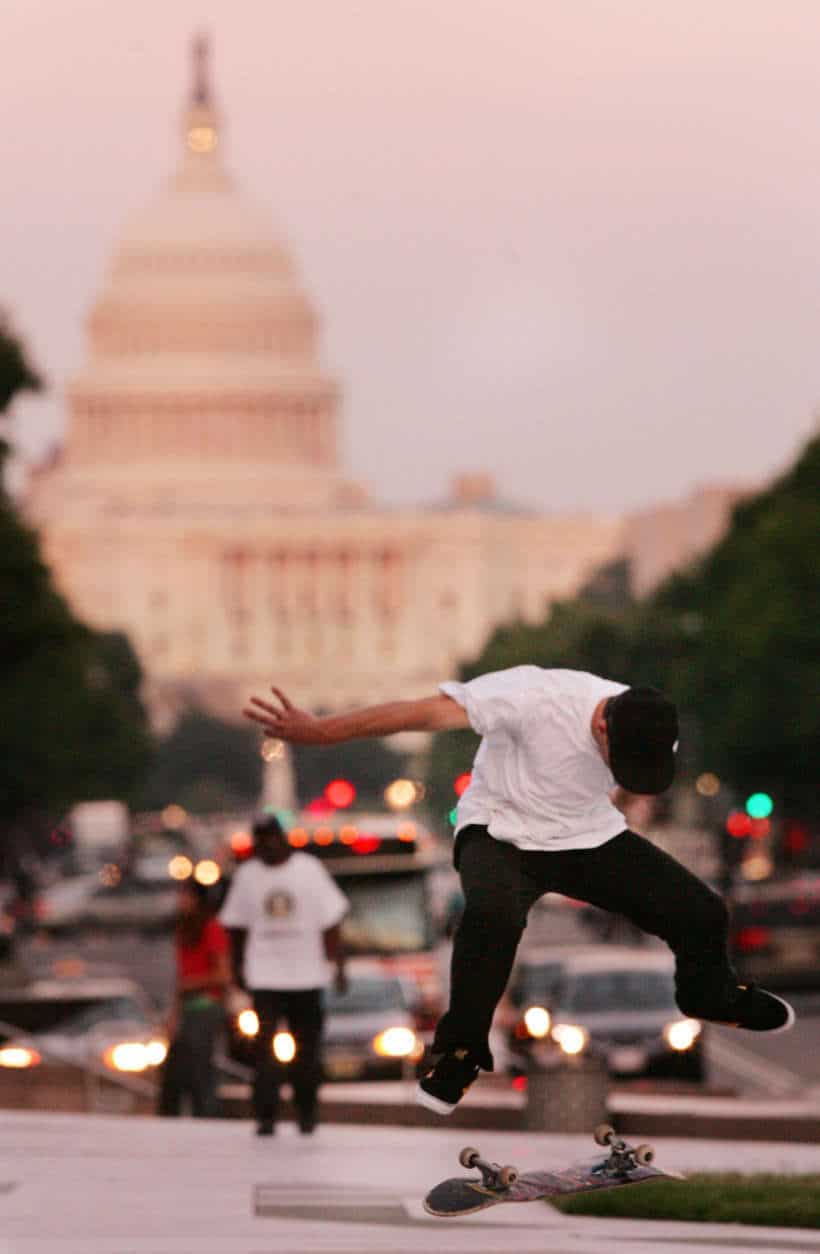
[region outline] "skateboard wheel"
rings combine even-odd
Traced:
[[[519,1177],[519,1170],[510,1164],[499,1169],[497,1176],[498,1182],[498,1186],[505,1189],[510,1187],[516,1183]]]
[[[459,1154],[459,1159],[460,1165],[468,1169],[473,1167],[477,1164],[478,1160],[481,1156],[479,1151],[472,1147],[464,1147]]]
[[[646,1144],[640,1144],[635,1151],[635,1160],[640,1165],[649,1165],[654,1160],[655,1154],[654,1148],[650,1145]]]
[[[611,1125],[603,1123],[597,1126],[594,1131],[593,1136],[595,1143],[601,1146],[608,1146],[615,1137],[615,1130]]]

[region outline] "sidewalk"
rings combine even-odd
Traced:
[[[551,1254],[598,1254],[606,1247],[624,1254],[650,1254],[657,1249],[727,1254],[754,1251],[820,1251],[820,1232],[729,1226],[584,1219],[561,1216],[545,1203],[502,1207],[458,1221],[435,1220],[422,1212],[421,1199],[432,1183],[460,1171],[456,1157],[465,1135],[457,1131],[336,1125],[322,1127],[313,1138],[301,1137],[287,1124],[270,1140],[256,1140],[248,1123],[15,1113],[4,1117],[4,1154],[0,1169],[0,1254],[270,1254],[329,1254],[333,1251],[403,1254],[434,1249],[445,1254],[496,1254],[513,1246],[517,1254],[549,1248]],[[655,1140],[659,1164],[683,1171],[719,1169],[751,1171],[820,1172],[820,1147],[812,1145],[670,1140]],[[595,1153],[590,1137],[495,1132],[470,1138],[491,1157],[527,1168],[562,1166]]]

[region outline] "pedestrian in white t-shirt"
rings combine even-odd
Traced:
[[[317,1099],[321,1076],[322,992],[330,980],[334,964],[337,987],[344,987],[344,956],[341,941],[341,924],[349,903],[326,870],[313,855],[292,850],[276,816],[264,816],[254,824],[254,856],[237,868],[220,914],[220,921],[229,931],[236,982],[250,991],[259,1022],[254,1090],[254,1108],[258,1135],[270,1135],[274,1131],[279,1101],[280,1069],[273,1055],[273,1038],[282,1019],[295,1039],[296,1053],[289,1070],[301,1132],[310,1134],[316,1125]]]
[[[739,985],[727,955],[728,913],[721,898],[671,857],[625,827],[621,809],[629,795],[656,795],[669,788],[673,778],[679,725],[674,705],[655,688],[627,686],[580,671],[521,666],[460,682],[444,682],[437,696],[370,707],[346,714],[318,718],[296,707],[275,687],[273,703],[254,698],[244,712],[272,736],[295,743],[324,744],[409,730],[473,729],[482,737],[469,785],[458,805],[454,859],[461,878],[466,907],[454,941],[449,1009],[438,1024],[432,1050],[437,1060],[418,1085],[418,1102],[442,1114],[450,1114],[481,1068],[492,1070],[488,1034],[494,1010],[506,986],[529,909],[545,892],[557,892],[625,916],[643,931],[662,937],[676,954],[676,1001],[684,1014],[758,1031],[780,1031],[792,1025],[795,1014],[787,1002],[759,988]]]

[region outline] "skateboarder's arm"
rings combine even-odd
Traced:
[[[279,704],[263,701],[255,696],[243,712],[246,717],[260,724],[269,735],[293,743],[325,745],[361,738],[386,736],[404,731],[434,731],[466,728],[470,726],[466,711],[457,701],[443,694],[417,700],[399,701],[361,708],[344,714],[317,717],[294,706],[280,689],[273,687],[272,691]]]

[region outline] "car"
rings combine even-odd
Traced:
[[[605,945],[567,956],[553,996],[547,1047],[567,1057],[583,1054],[600,1058],[613,1077],[664,1076],[699,1082],[705,1080],[704,1031],[700,1021],[684,1016],[675,1003],[674,957],[667,949]]]
[[[106,1070],[112,1073],[147,1072],[163,1063],[167,1051],[167,1039],[152,1005],[134,981],[119,978],[39,979],[21,988],[0,990],[0,1068],[21,1069],[69,1064],[88,1070]]]
[[[820,984],[820,873],[804,871],[779,879],[735,886],[730,895],[730,947],[732,961],[742,981],[779,989],[817,988]]]
[[[420,1057],[423,1049],[413,1010],[417,996],[404,980],[380,968],[379,964],[353,961],[349,965],[345,992],[329,988],[325,993],[325,1022],[323,1056],[325,1078],[331,1080],[385,1079],[402,1077],[410,1063]],[[231,1015],[230,1058],[247,1065],[253,1062],[253,1043],[258,1032],[258,1021],[254,1012],[247,1006]],[[281,1031],[274,1042],[277,1057],[286,1065],[293,1057],[294,1042],[289,1032]]]
[[[414,995],[405,982],[396,976],[373,969],[350,972],[345,992],[327,989],[324,1058],[325,1073],[328,1079],[401,1078],[408,1063],[421,1055],[421,1047],[412,1010]]]
[[[566,958],[573,951],[566,947],[555,946],[533,949],[521,956],[516,963],[495,1019],[492,1046],[498,1064],[515,1075],[527,1073],[529,1057],[536,1042],[547,1037],[551,1021],[551,1012]]]

